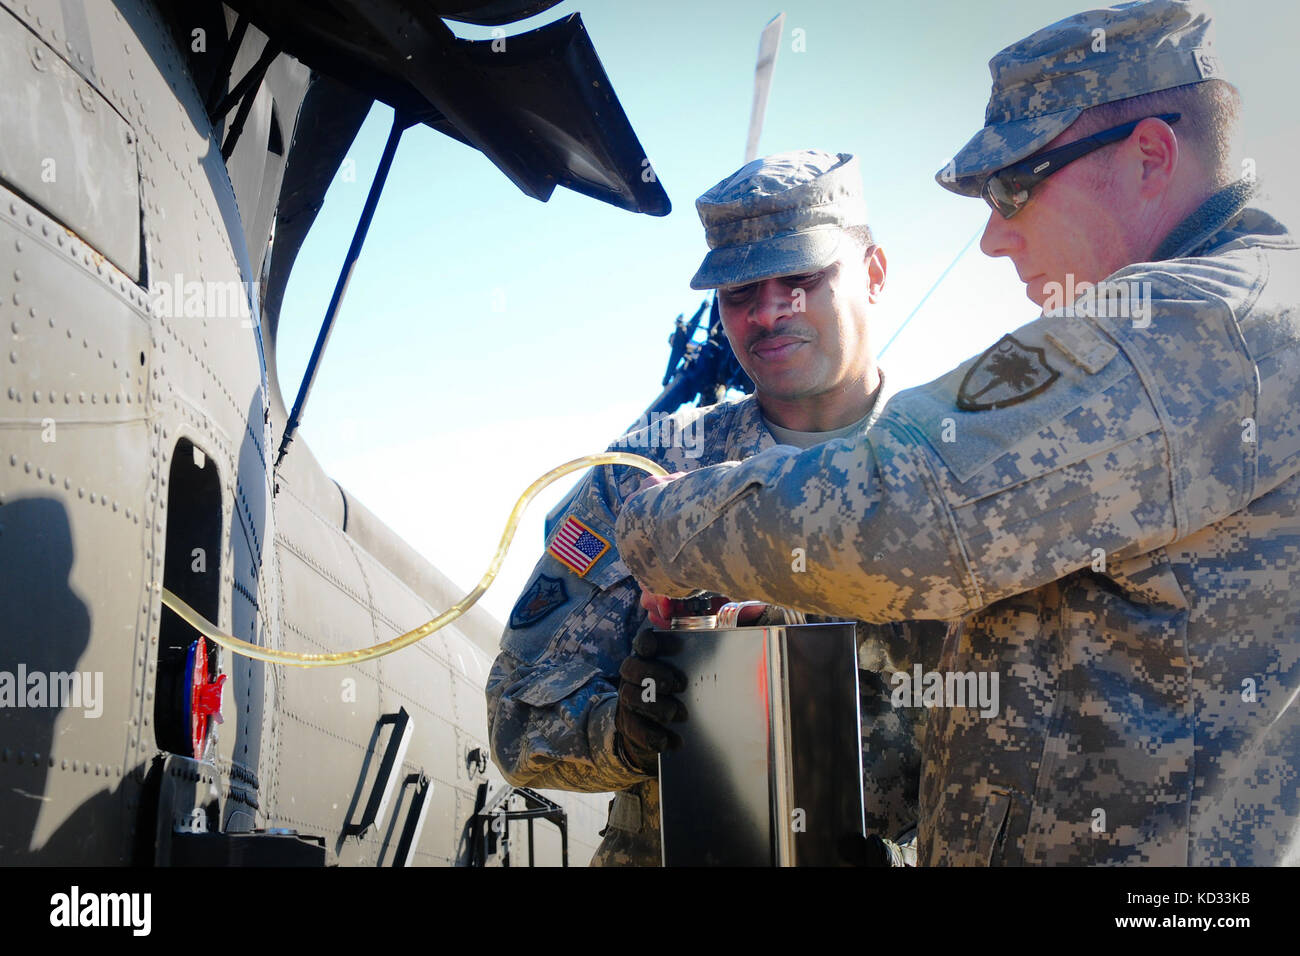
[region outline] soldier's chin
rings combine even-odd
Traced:
[[[1048,297],[1045,289],[1046,283],[1046,278],[1043,274],[1031,278],[1025,281],[1025,293],[1027,298],[1040,308],[1044,307]]]
[[[805,401],[823,393],[827,389],[808,378],[780,378],[769,376],[766,381],[761,382],[755,379],[756,392],[760,398],[788,403]]]
[[[801,368],[756,368],[746,370],[758,391],[768,396],[784,400],[793,400],[803,397],[808,391],[808,374]]]

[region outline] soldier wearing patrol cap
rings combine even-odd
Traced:
[[[1200,2],[1149,0],[1079,14],[1039,31],[994,56],[986,123],[937,178],[956,194],[983,197],[992,209],[981,247],[987,254],[1010,257],[1043,315],[931,384],[898,393],[867,433],[802,452],[781,448],[649,486],[623,503],[615,535],[623,559],[643,586],[671,596],[699,587],[881,622],[909,617],[961,620],[936,662],[904,641],[887,648],[894,666],[999,677],[1000,701],[990,717],[971,707],[938,707],[929,715],[921,798],[922,864],[1271,864],[1300,862],[1300,440],[1300,263],[1289,231],[1261,207],[1254,182],[1231,180],[1236,98],[1214,57],[1210,14]],[[796,544],[807,550],[806,572],[791,575],[787,555]]]
[[[863,431],[882,407],[881,379],[868,344],[868,317],[885,280],[885,255],[869,234],[857,160],[848,155],[805,150],[754,160],[704,194],[696,203],[710,250],[691,283],[694,289],[719,289],[721,318],[736,355],[756,385],[756,394],[739,401],[683,410],[611,446],[637,451],[675,472],[744,458],[781,444],[802,447]],[[614,545],[614,523],[623,499],[639,486],[640,473],[620,466],[594,469],[546,522],[547,548],[511,615],[486,688],[492,754],[507,779],[514,785],[599,792],[618,791],[595,864],[660,865],[657,754],[674,743],[672,724],[686,715],[672,692],[679,675],[650,656],[633,656],[633,641],[655,603],[642,595]],[[868,829],[892,839],[914,824],[920,758],[911,714],[891,708],[888,689],[878,673],[863,671],[863,741]],[[641,680],[649,675],[657,680],[656,701],[643,701]],[[944,627],[935,624],[919,640],[941,641]],[[875,840],[872,847],[898,858],[898,848]]]

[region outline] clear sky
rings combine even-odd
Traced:
[[[483,573],[516,496],[540,473],[570,458],[604,449],[659,393],[674,318],[702,301],[687,285],[705,250],[693,199],[742,164],[759,31],[778,11],[787,14],[759,153],[811,147],[859,155],[873,228],[889,256],[886,295],[873,320],[877,351],[988,218],[986,205],[942,191],[932,176],[981,125],[989,88],[988,59],[999,49],[1048,23],[1085,8],[1081,0],[909,0],[903,4],[863,0],[660,0],[567,0],[536,18],[507,28],[512,35],[579,11],[619,98],[675,207],[664,219],[635,215],[559,188],[546,205],[525,197],[480,153],[423,127],[406,132],[308,406],[301,433],[328,472],[466,591]],[[1287,224],[1300,223],[1296,56],[1300,6],[1293,0],[1218,0],[1219,55],[1245,102],[1245,150]],[[989,260],[972,245],[880,362],[895,386],[916,385],[936,377],[1036,315],[1007,259]],[[392,111],[376,105],[349,153],[357,175],[336,178],[287,288],[277,359],[286,402],[291,404],[387,134]],[[500,577],[481,603],[504,620],[542,550],[541,516],[563,494],[564,482],[535,504]],[[451,24],[458,36],[487,38],[489,30]]]

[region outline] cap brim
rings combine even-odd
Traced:
[[[704,290],[746,284],[770,278],[820,270],[837,259],[846,234],[841,227],[815,229],[786,236],[778,236],[749,244],[724,247],[710,251],[690,283],[692,290]]]
[[[1032,154],[1053,140],[1072,124],[1084,110],[1081,106],[1066,109],[1030,118],[1002,123],[984,127],[956,154],[951,163],[935,175],[936,181],[946,189],[964,196],[978,197],[985,180],[990,174]]]

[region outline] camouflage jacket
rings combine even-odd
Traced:
[[[494,761],[513,785],[597,792],[623,790],[611,807],[611,821],[595,863],[660,864],[657,781],[625,764],[613,746],[619,668],[647,617],[639,604],[641,591],[613,546],[613,526],[622,501],[640,486],[644,473],[616,465],[591,471],[570,496],[548,516],[546,532],[548,547],[512,612],[486,688],[490,738]],[[865,780],[869,831],[892,838],[915,822],[919,764],[914,711],[897,711],[889,705],[887,686],[878,674],[861,673]],[[716,463],[744,459],[776,444],[753,397],[739,401],[682,411],[623,438],[610,447],[643,455],[674,471],[686,471]],[[944,627],[932,621],[932,642],[936,655]],[[885,403],[878,399],[872,417]]]
[[[943,647],[939,678],[999,675],[1000,703],[990,718],[973,708],[940,707],[928,716],[918,855],[922,864],[1300,864],[1300,448],[1300,256],[1285,226],[1250,203],[1249,188],[1240,182],[1215,195],[1173,232],[1151,262],[1128,266],[1110,277],[1150,293],[1145,315],[1116,316],[1111,306],[1083,315],[1046,314],[935,382],[897,394],[867,433],[798,453],[784,447],[691,475],[628,500],[618,519],[617,540],[625,561],[644,585],[671,596],[699,586],[879,622],[914,617],[961,618]],[[796,545],[807,548],[807,572],[791,575],[787,556]],[[895,665],[906,667],[909,649],[905,642],[888,649]]]

